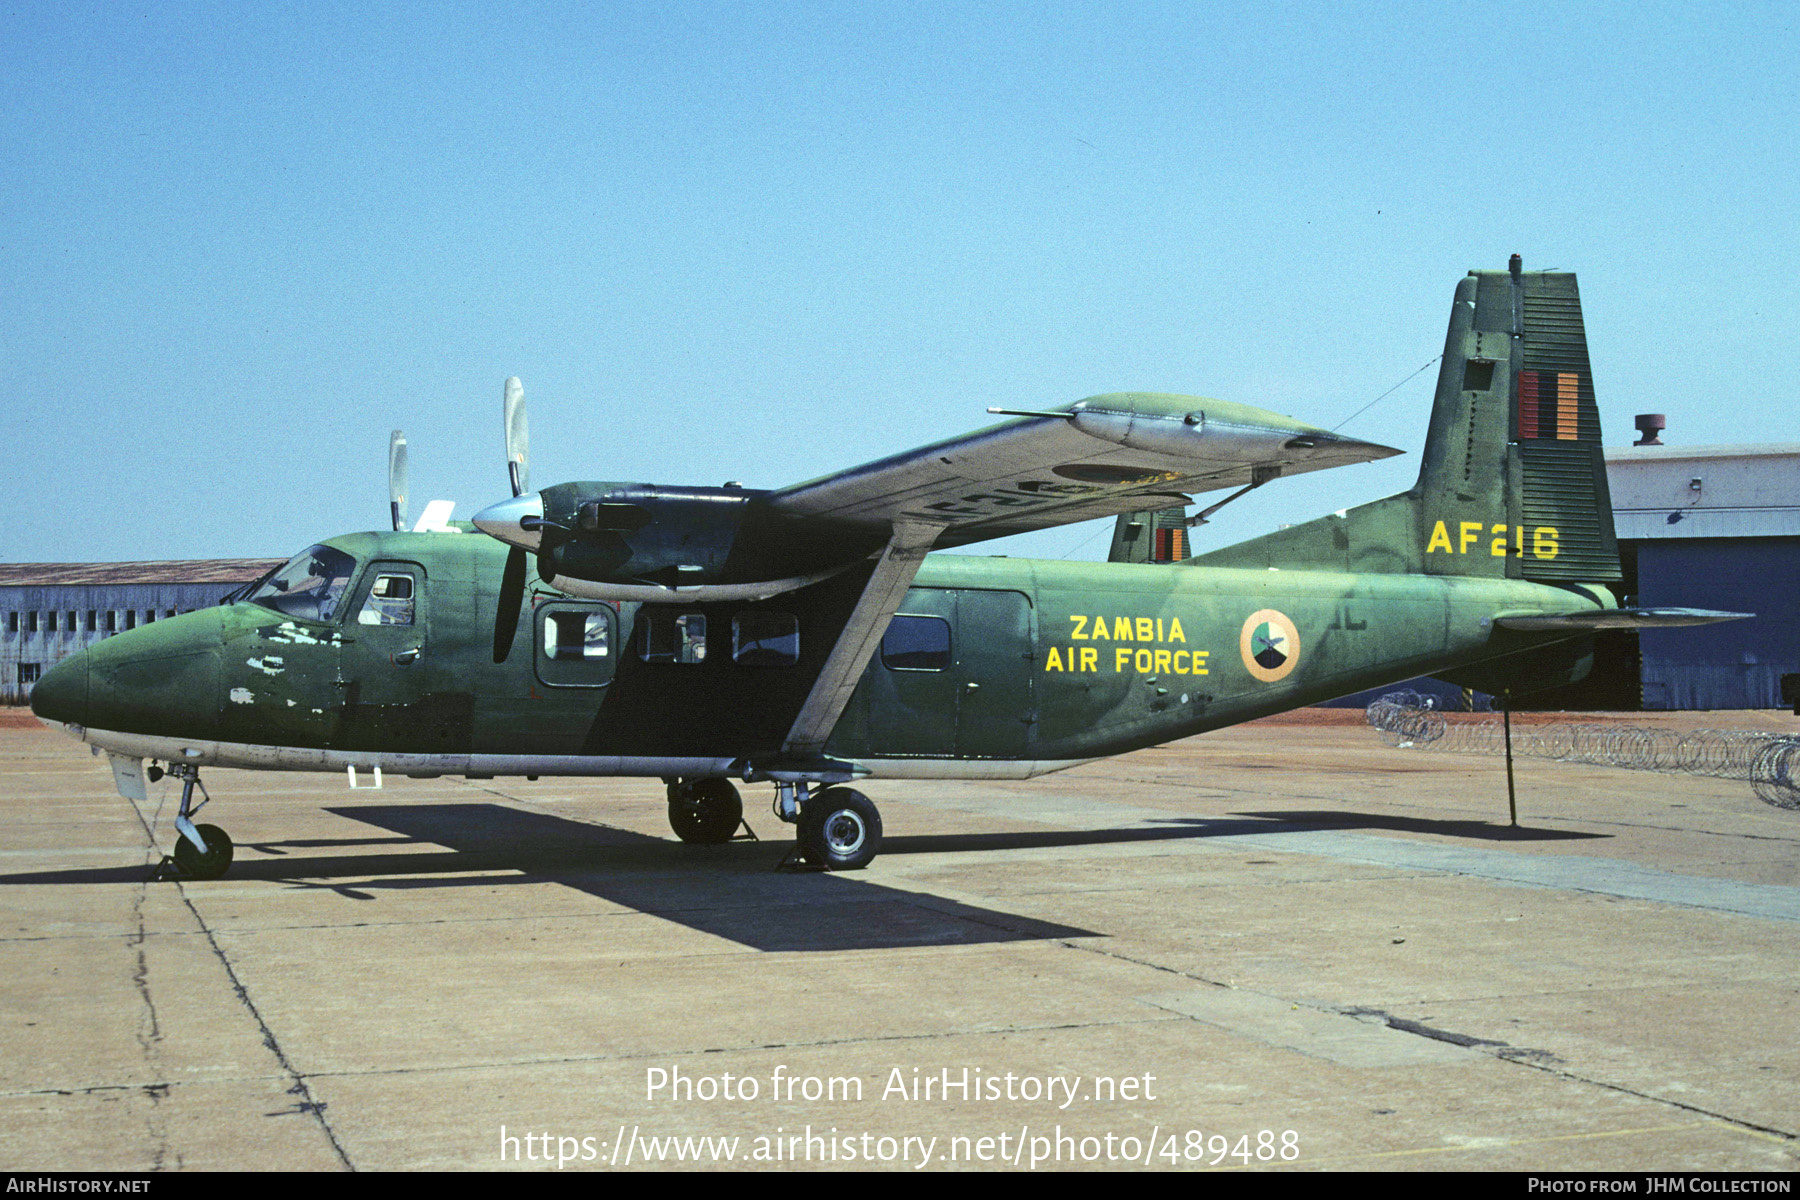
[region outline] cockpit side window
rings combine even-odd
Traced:
[[[411,626],[415,619],[414,579],[411,574],[381,572],[377,576],[358,615],[358,623],[364,625]]]
[[[249,594],[248,600],[289,616],[321,621],[335,620],[345,590],[356,569],[356,560],[344,552],[322,545],[315,545],[297,555]]]

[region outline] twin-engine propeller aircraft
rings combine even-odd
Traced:
[[[392,532],[348,534],[310,547],[224,604],[117,635],[59,664],[35,685],[34,712],[109,755],[121,794],[138,799],[165,770],[184,782],[173,861],[187,877],[216,878],[230,866],[233,844],[221,829],[190,820],[201,766],[440,775],[628,775],[664,780],[673,830],[686,842],[725,842],[742,823],[737,781],[768,781],[806,859],[834,870],[868,865],[882,842],[877,808],[849,783],[878,778],[1022,779],[1426,673],[1496,693],[1546,686],[1585,674],[1592,630],[1725,619],[1731,614],[1623,609],[1609,589],[1621,576],[1575,276],[1521,271],[1516,255],[1509,271],[1473,272],[1457,286],[1421,471],[1411,491],[1194,558],[1185,557],[1185,515],[1193,494],[1234,488],[1223,503],[1275,478],[1399,453],[1242,404],[1170,394],[1114,393],[1043,411],[991,410],[1011,419],[960,437],[776,490],[575,481],[531,491],[522,389],[507,381],[504,416],[512,496],[455,525],[439,500],[407,531],[404,439],[396,433],[390,463]],[[1120,517],[1108,564],[936,555],[928,551],[1106,516]]]

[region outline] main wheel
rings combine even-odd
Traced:
[[[797,835],[800,849],[808,862],[834,871],[859,869],[868,865],[878,854],[882,838],[882,824],[876,807],[861,793],[851,788],[833,787],[819,793],[806,801],[799,816]]]
[[[682,841],[697,844],[721,844],[732,840],[742,821],[743,808],[738,791],[728,779],[714,778],[679,782],[668,786],[668,814],[672,829]]]
[[[173,852],[173,857],[182,874],[189,878],[203,880],[217,879],[225,875],[233,860],[234,848],[230,837],[219,827],[208,824],[199,824],[195,828],[209,848],[203,854],[184,836],[178,835]]]

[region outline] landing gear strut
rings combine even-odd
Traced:
[[[170,766],[168,774],[183,781],[181,800],[175,824],[180,835],[172,853],[173,861],[183,876],[194,879],[208,880],[220,878],[226,873],[233,860],[233,842],[221,828],[210,824],[195,825],[191,819],[193,813],[210,801],[210,796],[199,781],[198,767],[191,764],[175,763]],[[192,805],[192,794],[198,784],[204,798],[200,805]]]
[[[733,784],[722,777],[671,782],[667,787],[669,821],[673,830],[682,841],[695,844],[720,844],[731,841],[743,823],[743,811],[740,795]]]

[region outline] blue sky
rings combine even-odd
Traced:
[[[411,439],[414,500],[456,498],[459,518],[506,494],[500,415],[501,380],[520,374],[532,406],[533,483],[598,479],[778,486],[987,423],[986,406],[1041,407],[1116,389],[1187,392],[1261,405],[1331,428],[1439,352],[1455,279],[1520,252],[1528,267],[1578,271],[1608,442],[1628,442],[1633,413],[1667,412],[1672,442],[1800,441],[1791,286],[1800,264],[1800,47],[1792,7],[1433,4],[1370,5],[701,5],[16,5],[0,14],[0,360],[12,420],[0,560],[32,561],[284,555],[331,534],[384,526],[387,431],[402,426]],[[1279,483],[1230,507],[1195,539],[1203,549],[1408,487],[1416,470],[1434,374],[1425,372],[1345,428],[1409,455]],[[1001,552],[1100,557],[1106,537],[1085,526],[1009,541]]]

